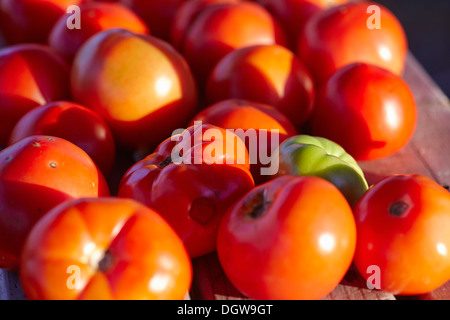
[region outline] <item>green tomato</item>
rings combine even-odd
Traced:
[[[279,169],[277,176],[286,175],[317,176],[327,180],[336,186],[346,198],[352,207],[356,202],[364,193],[369,188],[363,172],[354,158],[349,154],[338,144],[328,139],[306,135],[298,135],[285,140],[278,149]]]

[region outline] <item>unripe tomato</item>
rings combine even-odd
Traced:
[[[133,300],[154,299],[166,300],[171,299],[182,300],[188,291],[192,280],[192,269],[191,262],[182,242],[173,230],[158,213],[131,199],[105,198],[85,198],[64,203],[50,211],[35,225],[30,233],[23,250],[20,271],[20,278],[26,297],[30,299],[92,299],[96,300],[103,299]]]
[[[129,30],[136,33],[149,34],[150,32],[147,26],[141,18],[128,8],[118,3],[102,3],[94,2],[80,6],[80,14],[79,18],[82,25],[80,29],[68,29],[67,22],[72,13],[65,14],[59,19],[53,27],[49,35],[49,44],[52,49],[68,61],[71,62],[79,48],[92,36],[101,31],[116,28],[121,28]]]
[[[121,29],[113,29],[101,32],[90,38],[78,52],[74,60],[71,76],[71,87],[74,98],[77,102],[94,110],[107,122],[114,134],[118,144],[127,149],[139,149],[152,150],[176,129],[185,127],[186,123],[194,116],[197,106],[197,87],[190,70],[184,59],[170,44],[152,36],[137,34]]]
[[[368,188],[368,185],[363,172],[355,159],[336,143],[326,138],[303,135],[298,135],[285,140],[275,152],[278,153],[279,169],[278,175],[300,175],[315,176],[320,177],[332,183],[341,191],[352,207]]]
[[[371,285],[380,289],[394,294],[407,295],[414,295],[426,293],[438,288],[450,279],[450,193],[428,177],[417,175],[396,175],[386,177],[367,191],[354,208],[358,238],[354,262],[362,276],[366,278]]]
[[[225,273],[232,283],[241,293],[250,298],[263,300],[270,299],[280,300],[293,299],[320,299],[332,291],[340,282],[346,273],[352,261],[356,243],[356,227],[351,208],[339,190],[328,181],[315,177],[283,176],[253,189],[230,207],[220,223],[217,244],[218,257]]]
[[[70,100],[69,79],[69,70],[67,64],[47,46],[36,44],[21,44],[2,48],[0,51],[0,145],[6,145],[10,133],[17,121],[27,112],[33,108],[57,100]]]
[[[15,269],[19,263],[20,253],[24,242],[33,225],[48,211],[62,202],[83,197],[109,196],[109,188],[102,174],[89,156],[81,149],[65,139],[48,136],[31,136],[12,145],[0,152],[0,267]]]
[[[368,64],[357,63],[342,68],[327,80],[317,95],[311,122],[312,131],[315,136],[321,136],[329,139],[337,143],[341,146],[357,160],[373,160],[389,156],[401,149],[409,142],[415,130],[417,119],[417,110],[414,97],[407,83],[400,77],[387,70]]]
[[[386,8],[373,2],[359,1],[333,7],[320,12],[308,20],[298,41],[297,53],[311,72],[316,83],[322,83],[338,69],[349,64],[359,62],[372,64],[386,69],[397,75],[401,75],[404,70],[408,48],[407,40],[403,27],[395,16]],[[368,12],[368,8],[373,5],[380,9],[379,16],[371,17],[373,13]],[[374,19],[378,19],[380,23],[378,27]]]

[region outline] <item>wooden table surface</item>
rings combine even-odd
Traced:
[[[380,160],[360,163],[370,185],[387,175],[394,174],[420,174],[428,176],[444,186],[450,186],[450,103],[448,99],[411,54],[408,59],[404,77],[414,93],[418,108],[418,125],[414,136],[410,143],[402,150],[390,157]],[[221,300],[226,299],[241,299],[245,298],[230,284],[220,267],[216,254],[215,253],[193,260],[194,272],[194,281],[190,295],[191,299]],[[351,267],[345,278],[325,299],[338,300],[370,300],[419,299],[450,299],[450,281],[438,289],[425,295],[410,297],[399,297],[380,291],[366,289],[365,280]],[[25,299],[16,273],[0,270],[0,299]]]

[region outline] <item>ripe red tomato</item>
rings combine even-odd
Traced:
[[[47,43],[48,34],[53,26],[60,17],[65,14],[69,6],[74,5],[80,5],[91,0],[0,0],[0,27],[7,42],[11,44],[24,43]]]
[[[65,14],[58,20],[51,30],[48,41],[51,48],[60,55],[70,62],[72,61],[74,56],[82,44],[86,42],[88,38],[101,31],[114,28],[121,28],[129,30],[136,33],[149,34],[150,32],[147,26],[141,18],[127,7],[118,3],[102,3],[94,2],[80,6],[80,20],[82,24],[81,29],[69,29],[66,22],[72,13]]]
[[[355,221],[349,204],[337,188],[326,180],[315,177],[283,176],[253,189],[231,206],[221,221],[218,232],[217,249],[220,262],[228,278],[241,293],[250,298],[263,300],[270,299],[284,300],[291,299],[320,299],[333,290],[343,278],[352,261],[355,249],[356,235]]]
[[[24,44],[5,47],[0,50],[0,145],[6,145],[10,132],[18,120],[27,112],[33,108],[56,100],[68,100],[70,96],[68,80],[69,76],[69,72],[68,67],[62,59],[50,50],[47,46],[35,44]]]
[[[317,95],[314,110],[311,121],[311,125],[314,135],[327,138],[339,144],[357,160],[373,160],[391,155],[406,145],[414,133],[417,119],[417,112],[414,97],[409,87],[402,78],[384,69],[372,65],[357,63],[342,68],[327,80]]]
[[[170,40],[173,46],[179,50],[182,49],[187,31],[197,18],[200,13],[208,8],[213,5],[218,5],[226,3],[236,3],[242,0],[191,0],[189,1],[185,1],[178,9],[173,19],[172,24],[170,30]]]
[[[115,143],[110,129],[100,116],[91,110],[76,103],[65,101],[56,101],[43,106],[36,107],[23,116],[18,122],[12,131],[9,141],[9,145],[13,144],[26,137],[34,135],[48,135],[63,138],[73,143],[85,151],[93,160],[105,176],[110,173],[114,163],[115,155]]]
[[[432,180],[426,177],[417,175],[395,175],[387,177],[368,190],[354,208],[358,238],[354,262],[360,273],[373,285],[380,285],[379,289],[395,294],[410,295],[426,293],[437,288],[450,279],[450,256],[447,252],[450,248],[450,193]]]
[[[215,251],[218,225],[227,208],[255,185],[249,169],[248,154],[244,143],[235,135],[215,126],[205,125],[189,127],[186,131],[163,142],[154,153],[132,166],[124,175],[119,188],[119,196],[132,198],[156,210],[164,217],[180,236],[192,258],[201,256]]]
[[[149,27],[153,35],[162,39],[168,41],[170,36],[170,28],[173,19],[179,7],[186,1],[184,0],[119,0],[119,2],[129,7],[139,15],[140,15]]]
[[[285,116],[272,106],[245,100],[233,99],[229,99],[214,104],[203,110],[195,116],[191,123],[192,126],[195,121],[211,124],[229,130],[234,130],[233,132],[240,136],[245,143],[250,157],[250,168],[256,184],[259,184],[268,180],[270,176],[261,171],[262,168],[270,169],[272,164],[272,151],[276,148],[286,139],[297,134],[296,130],[290,121]],[[275,130],[278,130],[278,137],[274,134]]]
[[[197,87],[190,70],[183,57],[169,44],[153,36],[137,34],[121,29],[112,29],[98,33],[89,39],[78,52],[74,60],[71,76],[71,86],[74,99],[81,104],[94,110],[107,122],[114,134],[118,144],[125,148],[136,149],[152,150],[176,129],[185,127],[188,121],[195,115],[197,106]]]
[[[53,209],[34,226],[23,248],[20,271],[20,278],[26,297],[30,299],[121,299],[165,299],[183,299],[190,287],[192,279],[192,269],[191,262],[182,242],[173,230],[158,213],[130,199],[106,198],[87,198],[67,202]]]
[[[348,2],[348,0],[256,0],[260,3],[279,20],[282,25],[289,40],[289,47],[295,50],[298,40],[306,22],[315,14],[333,6]]]
[[[22,140],[0,152],[0,268],[14,268],[18,265],[20,252],[27,235],[38,219],[55,206],[67,200],[84,197],[93,197],[109,195],[108,187],[103,176],[89,156],[81,149],[64,139],[48,136],[32,136]]]
[[[231,98],[251,100],[274,106],[286,116],[298,129],[308,119],[312,111],[315,90],[311,76],[300,60],[288,49],[279,45],[256,45],[234,50],[220,60],[210,74],[205,91],[206,100],[208,104]]]
[[[361,2],[351,3],[336,6],[318,13],[308,20],[299,39],[297,50],[299,56],[311,72],[316,83],[322,83],[337,70],[345,65],[357,62],[370,63],[387,69],[400,76],[404,70],[408,48],[407,40],[402,26],[395,16],[386,8],[373,2],[363,1]],[[368,7],[375,4],[380,10],[380,29],[371,29],[375,16],[372,18],[373,13],[367,13]]]
[[[182,51],[197,78],[199,85],[203,86],[209,74],[217,62],[228,53],[235,49],[247,46],[261,44],[285,44],[285,37],[281,28],[275,19],[261,6],[256,3],[244,1],[235,3],[227,3],[220,5],[212,6],[199,14],[197,18],[190,27],[186,34]]]

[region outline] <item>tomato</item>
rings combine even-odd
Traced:
[[[34,135],[48,135],[63,138],[73,143],[85,151],[93,160],[105,176],[110,173],[114,163],[115,155],[115,143],[110,129],[100,116],[91,110],[78,104],[67,101],[57,101],[41,106],[37,107],[31,110],[20,119],[12,131],[9,142],[10,145],[13,144],[26,137]]]
[[[173,19],[179,7],[186,1],[184,0],[119,0],[119,3],[125,4],[142,17],[151,30],[152,34],[164,40],[168,41],[170,36],[170,28]]]
[[[354,158],[350,155],[340,146],[334,142],[324,138],[305,135],[298,135],[290,138],[281,143],[280,148],[274,152],[278,153],[279,169],[278,175],[308,175],[320,177],[332,183],[341,191],[352,207],[368,188],[368,185],[363,172]]]
[[[249,170],[248,155],[245,145],[236,135],[218,127],[206,124],[198,126],[191,126],[183,132],[168,139],[161,143],[154,153],[133,165],[125,174],[122,179],[119,190],[119,196],[132,198],[158,211],[169,223],[181,238],[192,258],[198,257],[214,251],[216,247],[217,228],[221,218],[228,207],[249,190],[254,187],[254,182]]]
[[[356,235],[355,223],[350,206],[336,187],[326,180],[310,176],[283,176],[256,187],[231,206],[223,218],[219,226],[217,245],[218,257],[225,273],[234,286],[247,297],[258,300],[316,299],[322,298],[334,289],[343,278],[352,261],[355,249]]]
[[[69,72],[67,64],[58,56],[50,50],[47,46],[35,44],[24,44],[11,46],[0,49],[0,145],[6,145],[10,132],[18,120],[28,111],[37,106],[42,105],[55,100],[65,100],[70,98],[70,94],[68,81],[69,77]]]
[[[285,37],[281,28],[271,15],[261,6],[255,3],[243,1],[236,3],[228,3],[221,5],[212,6],[200,13],[196,19],[187,31],[183,47],[181,51],[184,55],[189,63],[201,87],[202,87],[211,71],[217,62],[228,53],[236,49],[251,45],[262,44],[285,44]]]
[[[297,52],[299,56],[311,72],[316,83],[322,83],[337,70],[345,65],[357,62],[369,63],[385,68],[398,75],[402,74],[405,66],[408,47],[406,36],[402,26],[395,16],[386,8],[373,2],[362,1],[333,7],[318,13],[308,20],[298,41]],[[370,12],[366,13],[371,5],[376,5],[379,9],[379,17]],[[375,30],[372,24],[378,18],[381,26]]]
[[[276,149],[280,143],[289,137],[296,135],[297,131],[288,119],[275,108],[269,105],[238,99],[229,99],[214,104],[198,113],[191,122],[191,126],[196,121],[212,124],[228,130],[231,130],[241,138],[245,143],[250,156],[250,168],[256,184],[267,181],[269,176],[277,172],[264,172],[263,167],[265,171],[273,169],[277,171],[277,168],[272,167],[272,150]],[[277,135],[273,134],[278,130]]]
[[[101,31],[114,28],[121,28],[129,30],[136,33],[149,34],[150,32],[147,26],[139,16],[125,6],[118,3],[99,3],[95,2],[81,6],[79,19],[82,24],[81,29],[68,29],[67,22],[72,13],[65,14],[58,20],[51,30],[48,41],[51,48],[60,55],[70,62],[72,61],[74,56],[83,43],[93,35]]]
[[[38,219],[55,206],[67,200],[84,197],[93,197],[109,195],[109,190],[104,178],[90,157],[82,150],[70,142],[60,138],[48,136],[32,136],[22,140],[0,152],[0,267],[14,269],[18,265],[20,252],[27,235]]]
[[[185,1],[178,9],[173,19],[170,30],[170,41],[174,47],[180,50],[183,46],[185,36],[187,31],[196,19],[200,13],[208,8],[213,5],[218,5],[226,3],[236,3],[242,0],[191,0],[189,1]]]
[[[175,129],[184,127],[191,118],[195,115],[197,106],[197,87],[190,70],[183,57],[169,44],[153,36],[137,34],[121,29],[113,29],[101,32],[90,38],[78,52],[74,60],[71,76],[71,86],[74,99],[81,104],[94,110],[107,122],[114,134],[118,144],[127,149],[138,149],[153,150],[158,144],[169,136]]]
[[[450,246],[450,193],[428,177],[417,175],[395,175],[386,177],[370,189],[360,200],[354,208],[358,238],[354,262],[360,273],[373,285],[379,285],[379,289],[395,294],[408,295],[426,293],[437,288],[450,279],[450,257],[448,253]]]
[[[207,84],[205,94],[207,102],[211,103],[230,98],[246,99],[271,105],[275,107],[290,119],[293,124],[298,128],[308,119],[312,111],[315,90],[311,76],[300,60],[289,50],[279,45],[256,45],[234,50],[221,59],[210,74]]]
[[[80,5],[91,0],[0,0],[0,28],[3,32],[3,34],[8,43],[13,44],[28,42],[31,43],[37,42],[42,44],[47,43],[47,38],[50,31],[53,26],[60,17],[65,14],[69,6],[74,5]]]
[[[20,278],[26,297],[30,299],[95,299],[134,299],[183,299],[190,287],[192,279],[192,269],[191,262],[182,242],[173,230],[158,213],[130,199],[106,198],[85,198],[67,202],[56,207],[45,215],[33,228],[28,237],[23,250],[20,271]]]
[[[400,77],[384,69],[372,65],[357,63],[344,67],[331,76],[324,84],[317,96],[311,123],[312,131],[314,135],[327,138],[339,144],[357,160],[373,160],[389,156],[401,149],[409,142],[415,130],[417,119],[417,110],[413,94],[405,81]]]
[[[333,6],[348,2],[348,0],[258,0],[257,2],[261,3],[270,12],[281,22],[289,40],[289,47],[295,50],[298,39],[305,24],[314,14]]]

